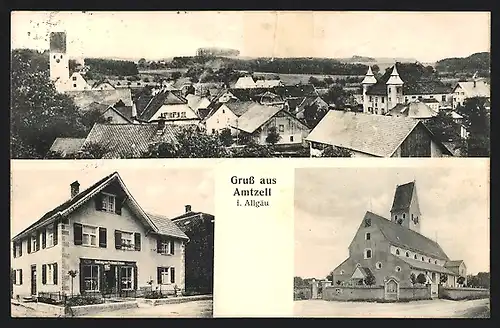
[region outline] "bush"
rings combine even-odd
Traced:
[[[58,301],[54,299],[47,297],[37,297],[37,302],[48,304],[57,305],[64,303],[62,301]]]
[[[75,296],[73,297],[68,299],[66,305],[69,306],[81,306],[86,305],[101,304],[105,303],[103,299],[91,296]]]
[[[146,299],[159,299],[165,298],[169,297],[165,294],[161,293],[158,291],[150,291],[146,293],[144,297]]]

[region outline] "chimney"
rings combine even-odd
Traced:
[[[191,212],[191,205],[185,205],[185,212],[187,213]]]
[[[132,112],[131,114],[132,118],[136,118],[137,116],[137,110],[135,102],[133,102],[132,107]]]
[[[80,185],[78,181],[74,181],[74,182],[70,184],[71,194],[71,199],[75,197],[79,192],[79,187]]]

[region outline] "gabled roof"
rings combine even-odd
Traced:
[[[392,72],[389,78],[386,83],[388,85],[401,85],[405,83],[401,80],[401,79],[398,72],[397,71],[397,65],[394,65],[393,68]]]
[[[257,87],[270,88],[282,85],[282,82],[279,80],[257,80],[255,83]]]
[[[458,82],[453,91],[458,87],[462,88],[462,89],[467,97],[490,97],[490,86],[482,80],[476,82],[474,87],[474,81]]]
[[[248,109],[257,103],[253,101],[245,101],[231,100],[225,103],[224,103],[226,107],[228,107],[235,115],[239,117],[248,111]]]
[[[406,117],[416,119],[429,119],[438,115],[439,114],[423,102],[417,100],[406,104],[398,104],[394,107],[386,114],[387,116]]]
[[[399,257],[397,258],[401,260],[408,264],[412,268],[428,271],[435,272],[443,273],[453,275],[457,275],[445,267],[432,263],[416,260],[411,258],[403,257]],[[393,256],[395,255],[390,254]]]
[[[84,142],[85,142],[85,138],[56,138],[53,143],[48,152],[53,152],[60,153],[64,158],[64,156],[76,154],[81,148]]]
[[[188,104],[187,100],[178,93],[170,90],[162,90],[155,95],[150,101],[139,117],[141,120],[148,121],[153,117],[162,106],[167,105],[175,105]]]
[[[177,233],[177,235],[172,234],[168,231],[159,229],[139,205],[135,200],[126,187],[118,172],[114,172],[107,176],[106,176],[72,198],[44,214],[41,218],[17,235],[12,240],[14,241],[25,236],[41,226],[49,224],[58,218],[69,214],[90,199],[96,194],[112,183],[114,182],[118,182],[126,196],[132,209],[152,231],[158,234],[171,236],[180,238],[187,239],[186,235]]]
[[[108,105],[109,106],[116,104],[118,101],[122,100],[125,106],[132,106],[132,101],[131,90],[127,88],[122,89],[108,90],[95,90],[73,91],[69,91],[65,92],[68,96],[72,97],[77,107],[82,108],[87,106],[93,102],[95,102]]]
[[[102,114],[110,107],[110,105],[99,103],[94,101],[92,102],[83,108],[82,107],[82,111],[97,111]]]
[[[367,219],[371,219],[372,225],[376,225],[384,236],[391,244],[409,249],[437,259],[449,260],[449,258],[441,248],[438,243],[420,234],[413,230],[406,228],[383,217],[368,211],[365,215],[363,220]]]
[[[391,210],[391,212],[395,211],[408,210],[411,204],[412,197],[415,190],[415,182],[414,181],[397,186],[393,200],[393,204]]]
[[[330,110],[317,125],[307,137],[306,140],[345,148],[380,157],[391,157],[396,150],[420,122],[414,119],[403,117],[391,117],[385,116],[342,111]]]
[[[177,144],[176,133],[182,128],[176,125],[166,124],[162,130],[159,131],[158,124],[149,123],[145,124],[106,124],[96,123],[91,130],[84,143],[83,147],[92,144],[98,144],[109,152],[102,158],[139,158],[144,152],[148,150],[149,145],[159,142],[164,142],[173,144]]]
[[[246,86],[255,86],[255,82],[252,77],[249,76],[239,77],[235,85],[239,87]]]
[[[132,106],[109,106],[118,113],[129,122],[131,123],[132,121]]]
[[[167,235],[184,239],[188,239],[185,233],[170,219],[164,216],[156,214],[148,213],[149,218],[150,218],[158,229],[158,232],[163,235]]]
[[[461,260],[453,260],[451,261],[446,261],[444,266],[447,267],[458,267],[465,261]]]
[[[137,111],[137,115],[139,116],[142,114],[149,103],[153,98],[153,96],[147,95],[140,95],[135,101]]]
[[[236,128],[240,130],[244,131],[248,133],[252,133],[264,124],[275,115],[283,109],[273,106],[268,106],[262,105],[255,103],[242,115],[238,119]]]

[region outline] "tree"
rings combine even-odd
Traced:
[[[420,284],[425,284],[427,282],[427,278],[426,278],[425,274],[421,273],[419,274],[418,275],[416,279],[417,279],[417,283]]]
[[[448,280],[448,275],[445,274],[441,274],[440,277],[440,284],[445,284]]]
[[[275,145],[281,138],[281,137],[276,127],[274,126],[269,128],[268,133],[266,139],[266,143],[273,145]]]
[[[304,282],[302,278],[298,276],[295,276],[294,279],[294,287],[300,287],[304,286]]]
[[[465,125],[469,133],[469,136],[467,140],[467,155],[471,157],[490,157],[490,115],[485,106],[486,98],[478,97],[465,99],[464,106],[457,107],[457,112],[464,117]]]
[[[373,71],[374,75],[377,75],[380,71],[380,67],[376,64],[371,67],[372,69],[372,73]]]
[[[109,151],[109,149],[105,146],[100,144],[94,143],[86,143],[82,148],[80,152],[75,155],[75,158],[84,159],[102,159]]]
[[[351,151],[343,147],[329,146],[322,151],[321,157],[352,157],[352,155]]]
[[[237,134],[237,140],[238,144],[243,145],[247,145],[253,143],[253,138],[251,134],[244,131],[238,131]]]
[[[417,284],[417,279],[414,273],[411,273],[410,276],[410,282],[412,286],[413,297],[414,295],[415,297],[415,293],[414,288],[415,284]]]
[[[326,114],[328,112],[328,108],[324,107],[320,108],[316,103],[311,103],[313,104],[307,105],[304,108],[303,114],[304,120],[307,126],[311,128],[315,127],[319,122]]]
[[[334,83],[334,81],[332,77],[329,76],[325,78],[324,81],[327,85],[330,85]]]
[[[95,123],[109,123],[112,121],[112,117],[104,117],[102,113],[99,109],[92,109],[82,114],[82,118],[81,119],[83,125],[89,130],[93,127]]]
[[[374,275],[372,274],[367,275],[364,279],[364,281],[365,285],[370,286],[375,285],[376,281],[376,279]]]
[[[460,285],[463,285],[465,281],[465,277],[461,276],[457,279],[457,283]]]
[[[179,79],[182,75],[179,71],[175,71],[171,73],[171,77],[174,81],[175,80]]]
[[[43,61],[44,56],[38,52],[31,50],[21,49],[12,51],[11,66],[11,113],[10,117],[11,131],[11,158],[43,158],[46,154],[56,137],[84,137],[88,131],[81,121],[82,116],[71,98],[66,95],[57,93],[53,84],[49,79],[48,64],[46,70]]]
[[[436,116],[432,118],[425,121],[424,123],[440,142],[451,142],[454,146],[454,150],[458,150],[460,153],[465,154],[467,150],[467,146],[466,141],[462,138],[460,133],[461,125],[455,122],[450,112],[444,110],[440,110]]]
[[[339,108],[345,107],[349,102],[349,100],[352,95],[351,93],[347,91],[339,85],[332,85],[328,90],[328,91],[324,97],[324,100],[329,104],[335,104],[336,107]]]
[[[243,147],[238,147],[233,149],[231,157],[238,158],[267,158],[274,157],[273,152],[273,147],[266,145],[259,145],[252,141],[251,140],[248,144]]]
[[[219,137],[219,138],[223,145],[227,147],[231,145],[233,142],[233,138],[231,132],[232,131],[228,128],[225,128],[220,132]]]

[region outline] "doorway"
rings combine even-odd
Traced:
[[[37,295],[37,276],[36,265],[31,265],[31,295]]]
[[[398,300],[399,298],[399,285],[397,281],[393,279],[390,279],[386,282],[385,287],[385,299],[388,300]]]
[[[103,266],[104,270],[104,293],[107,294],[113,294],[117,293],[118,289],[117,268],[117,266],[113,265],[105,265]]]

